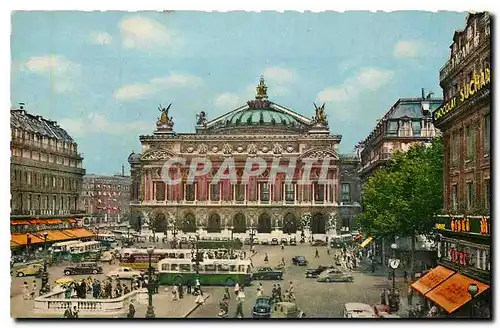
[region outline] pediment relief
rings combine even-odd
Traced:
[[[152,160],[166,160],[173,157],[178,157],[177,155],[169,151],[157,149],[153,150],[151,150],[147,152],[141,156],[141,160],[149,161]]]
[[[309,150],[302,154],[299,158],[302,159],[325,159],[323,158],[339,159],[339,158],[338,154],[334,151],[330,149],[324,149],[318,148],[320,149],[313,149]]]

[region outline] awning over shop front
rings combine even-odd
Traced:
[[[424,295],[438,285],[454,274],[455,272],[446,268],[442,266],[437,266],[437,267],[428,272],[427,274],[412,284],[411,287],[423,295]]]
[[[45,242],[44,241],[44,240],[31,233],[14,233],[12,234],[11,235],[11,241],[12,241],[19,245],[24,246],[27,244],[27,237],[31,238],[31,244],[36,244]]]
[[[49,230],[45,231],[37,232],[36,235],[42,239],[44,238],[43,233],[46,232],[48,233],[47,237],[47,241],[50,242],[64,241],[65,240],[72,239],[73,237],[68,235],[64,233],[60,230]]]
[[[361,248],[363,248],[367,246],[373,239],[373,237],[369,237],[363,241],[360,245]]]
[[[10,247],[12,248],[16,248],[22,246],[18,244],[11,240],[10,243]]]
[[[66,222],[73,223],[77,223],[77,220],[73,218],[67,218],[63,220]]]
[[[29,225],[30,223],[28,221],[24,220],[13,220],[12,222],[11,220],[11,225]]]
[[[95,235],[87,230],[82,228],[77,228],[79,229],[70,229],[64,230],[65,233],[73,236],[77,238],[85,238],[94,237]]]
[[[468,291],[468,286],[475,283],[478,287],[478,292],[475,297],[476,297],[488,289],[489,289],[489,286],[485,284],[470,278],[458,273],[456,273],[425,295],[425,297],[434,302],[450,314],[457,310],[472,299]]]

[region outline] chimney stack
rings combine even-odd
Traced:
[[[425,99],[425,91],[423,87],[421,90],[421,95],[422,99]]]
[[[122,165],[122,175],[121,173],[122,177],[126,176],[124,174],[124,165]]]

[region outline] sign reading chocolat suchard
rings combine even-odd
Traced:
[[[455,96],[450,99],[443,105],[434,111],[433,116],[434,122],[438,121],[443,118],[451,112],[457,107],[471,98],[478,92],[490,84],[490,69],[485,68],[478,74],[474,74],[473,78],[469,81],[465,83],[459,91],[458,95]]]

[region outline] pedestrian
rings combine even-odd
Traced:
[[[136,311],[134,306],[133,304],[129,304],[129,310],[127,316],[127,318],[134,318],[135,314]]]
[[[236,282],[234,289],[235,295],[237,296],[240,290],[240,286],[238,282]]]
[[[387,304],[386,303],[386,291],[387,290],[383,289],[380,296],[380,300],[381,300],[380,304],[385,305],[389,305]]]
[[[272,290],[272,294],[271,294],[273,301],[277,301],[278,300],[277,293],[277,288],[275,284],[273,284]]]
[[[268,254],[266,252],[265,255],[264,261],[267,265],[269,262]]]
[[[408,288],[408,292],[407,299],[408,305],[411,306],[412,304],[413,294],[413,290],[411,286],[411,284]]]
[[[72,315],[73,313],[72,318],[77,319],[79,318],[78,313],[79,313],[75,305],[73,308]]]
[[[27,284],[26,280],[22,286],[23,295],[23,299],[26,300],[30,298],[30,293],[28,283]]]
[[[244,318],[243,309],[243,303],[245,299],[245,296],[243,290],[240,290],[236,299],[237,304],[236,308],[236,312],[235,317],[236,319],[239,315],[242,318]]]
[[[64,313],[64,318],[73,318],[73,314],[71,310],[71,307],[70,307],[66,308],[66,309]]]
[[[284,251],[284,245],[282,242],[281,246],[281,250]]]
[[[317,248],[316,247],[315,254],[315,258],[319,258],[319,253]]]
[[[192,290],[191,282],[189,279],[186,284],[187,289],[186,293],[187,291],[187,294],[191,294],[192,292],[191,288]]]
[[[200,287],[199,292],[196,299],[195,298],[195,303],[200,304],[198,305],[202,305],[204,303],[204,299],[203,292]]]
[[[292,300],[290,300],[290,295],[288,290],[286,290],[283,296],[283,300],[284,302],[288,302]]]
[[[404,270],[404,283],[408,283],[408,274],[406,270]]]
[[[259,283],[259,285],[257,289],[257,297],[258,297],[262,296],[263,292],[263,288],[262,283]]]
[[[179,290],[178,288],[179,295],[179,299],[183,299],[184,293],[184,288],[182,284],[183,283],[179,284]]]
[[[288,290],[289,296],[289,300],[291,301],[295,301],[294,288],[292,281],[290,281],[289,289]]]
[[[327,254],[330,255],[330,250],[327,246]]]
[[[277,292],[278,299],[281,303],[282,299],[282,290],[280,284],[277,285],[276,293]]]
[[[30,293],[30,298],[34,298],[36,293],[37,288],[36,281],[37,280],[33,280],[32,284],[31,295]]]
[[[174,285],[172,289],[172,301],[176,301],[179,300],[178,295],[178,289],[177,285]]]
[[[225,291],[223,297],[224,299],[228,299],[229,301],[230,297],[230,293],[228,287],[225,287]]]

